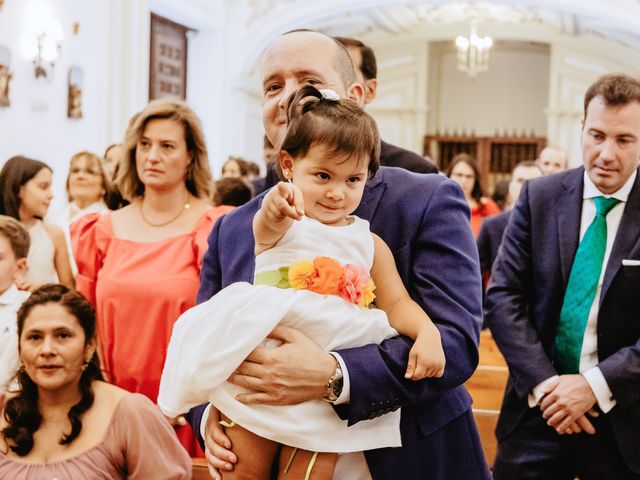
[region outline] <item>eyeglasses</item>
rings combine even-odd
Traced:
[[[101,171],[97,169],[89,169],[76,167],[72,167],[71,169],[70,167],[70,174],[75,174],[84,173],[88,175],[96,176],[100,176],[101,175]]]

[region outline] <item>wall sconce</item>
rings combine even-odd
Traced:
[[[61,52],[63,36],[60,26],[57,22],[53,22],[49,30],[36,35],[36,44],[37,52],[33,59],[33,63],[35,68],[35,78],[43,77],[46,78],[52,73],[56,61],[59,57]]]

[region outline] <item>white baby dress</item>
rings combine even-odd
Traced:
[[[382,310],[360,307],[336,295],[323,295],[309,291],[239,282],[226,287],[209,300],[186,311],[175,324],[161,381],[158,405],[167,416],[176,416],[208,400],[229,418],[257,435],[288,445],[313,451],[332,452],[351,452],[386,447],[400,447],[400,410],[347,427],[347,421],[339,418],[328,401],[316,400],[289,406],[245,405],[234,399],[237,394],[246,391],[225,381],[256,346],[260,346],[274,327],[279,324],[299,329],[327,352],[375,343],[397,335]],[[276,245],[256,257],[255,275],[277,271],[303,260],[312,260],[317,257],[330,257],[342,264],[356,264],[370,272],[374,254],[373,239],[367,221],[354,217],[348,226],[328,226],[304,216],[290,228]]]

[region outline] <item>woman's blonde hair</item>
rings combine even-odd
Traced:
[[[191,162],[187,168],[185,176],[185,186],[192,195],[198,198],[210,198],[213,181],[209,167],[206,143],[201,123],[196,114],[184,102],[170,99],[161,99],[152,101],[141,111],[135,114],[130,120],[123,143],[124,157],[114,183],[125,199],[131,200],[144,194],[144,185],[138,177],[136,166],[136,149],[148,122],[155,119],[165,119],[172,120],[183,126],[185,134],[185,140],[188,152],[191,156]]]

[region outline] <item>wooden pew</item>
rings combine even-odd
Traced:
[[[492,466],[496,455],[497,443],[495,436],[495,428],[500,411],[504,391],[508,377],[508,370],[506,363],[492,337],[490,331],[486,330],[481,333],[479,351],[480,355],[479,366],[470,379],[465,384],[473,399],[473,412],[480,435],[487,463]]]
[[[211,480],[211,477],[209,473],[207,463],[205,459],[199,458],[192,458],[193,469],[192,471],[193,475],[192,480]]]

